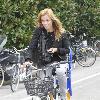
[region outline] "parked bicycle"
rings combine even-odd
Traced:
[[[100,37],[100,36],[94,35],[93,36],[89,36],[87,39],[88,41],[88,45],[92,47],[92,48],[97,52],[95,53],[100,52],[100,41],[98,37]]]
[[[14,55],[18,56],[17,57],[18,59],[17,58],[17,63],[13,63],[12,67],[16,69],[13,70],[13,75],[11,77],[11,89],[14,93],[18,88],[19,82],[24,80],[22,78],[22,75],[24,79],[25,77],[25,71],[26,71],[23,66],[24,58],[23,52],[24,53],[27,51],[28,47],[27,47],[23,49],[18,50],[14,47],[13,46],[14,51]],[[16,54],[17,54],[18,55],[16,55]]]
[[[0,87],[3,85],[5,77],[4,79],[4,76],[6,72],[10,77],[12,79],[11,77],[15,75],[14,74],[16,71],[16,69],[18,73],[18,69],[16,67],[12,66],[15,62],[16,64],[16,58],[17,60],[16,55],[13,51],[14,50],[9,49],[5,49],[3,48],[7,41],[7,37],[6,36],[4,37],[5,36],[0,36],[0,43],[1,41],[0,46],[0,51],[1,49],[0,54]],[[16,80],[18,75],[16,72]]]
[[[3,49],[5,50],[1,51],[0,56],[1,61],[0,61],[1,75],[0,73],[1,79],[0,77],[1,84],[0,82],[1,85],[0,86],[2,86],[4,81],[4,76],[5,78],[4,73],[5,73],[9,74],[7,75],[10,76],[10,84],[12,90],[12,85],[14,81],[14,90],[18,89],[17,88],[18,83],[19,83],[18,79],[19,75],[19,68],[17,66],[13,66],[13,65],[18,63],[17,60],[18,62],[17,58],[17,54],[14,53],[16,52],[12,52],[14,51],[7,49]]]
[[[76,62],[78,62],[78,64],[84,67],[89,67],[93,65],[95,63],[96,59],[96,54],[95,50],[92,50],[94,49],[89,46],[88,45],[87,41],[88,40],[84,39],[84,35],[83,34],[83,38],[79,38],[75,37],[74,36],[70,34],[69,39],[71,44],[71,48],[72,48],[74,54],[73,55],[73,60],[74,64]]]
[[[24,61],[24,56],[21,55],[21,52],[24,52],[27,48],[21,50],[17,50],[14,46],[12,49],[4,49],[3,47],[6,43],[7,42],[7,38],[5,37],[0,36],[0,51],[1,49],[0,54],[0,87],[3,85],[4,81],[4,76],[5,78],[4,73],[5,73],[9,74],[7,75],[10,76],[10,83],[11,89],[14,93],[17,89],[19,84],[20,78],[20,74],[22,74],[21,69],[21,62]]]

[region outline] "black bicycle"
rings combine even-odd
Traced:
[[[71,34],[69,39],[71,44],[71,47],[73,51],[73,60],[74,64],[76,62],[78,62],[78,64],[84,67],[89,67],[93,65],[95,63],[96,59],[96,53],[94,49],[93,51],[93,48],[89,46],[88,45],[87,40],[82,38],[78,38],[72,35]]]
[[[90,36],[86,39],[88,40],[88,45],[93,48],[96,52],[97,53],[99,53],[100,51],[100,41],[99,37],[100,37],[99,35],[92,35],[94,36]]]

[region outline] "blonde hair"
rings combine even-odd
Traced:
[[[41,16],[44,16],[46,14],[50,17],[52,21],[53,27],[55,34],[55,39],[59,40],[61,36],[61,35],[65,30],[62,26],[62,24],[58,18],[56,16],[51,9],[47,8],[45,9],[40,11],[39,15],[38,13],[37,23],[38,27],[43,27],[42,23],[41,22]]]

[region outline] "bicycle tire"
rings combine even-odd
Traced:
[[[81,65],[83,67],[89,67],[93,65],[95,63],[96,59],[96,52],[90,47],[83,47],[81,48],[80,48],[76,55],[76,60],[80,66]]]
[[[0,66],[0,87],[3,85],[4,81],[4,72],[2,68]]]
[[[11,77],[10,75],[11,84],[10,84],[12,92],[13,92],[17,91],[19,83],[19,66],[16,64],[11,65],[13,66],[12,73]]]

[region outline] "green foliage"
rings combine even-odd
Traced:
[[[34,22],[36,15],[36,10],[34,8],[33,4],[31,4],[31,1],[25,0],[2,0],[1,18],[2,29],[2,33],[6,34],[8,37],[7,47],[11,47],[12,45],[17,47],[18,48],[22,48],[26,46],[27,45],[28,45],[32,32],[33,29],[35,24],[35,20]],[[32,2],[35,3],[37,2]],[[33,6],[30,6],[31,5]]]
[[[96,34],[100,35],[100,1],[98,0],[75,0],[77,7],[76,5],[77,14],[76,19],[76,23],[75,23],[77,28],[82,28],[80,29],[85,28],[86,31],[87,29],[87,33],[93,35],[91,34]]]
[[[72,31],[73,27],[77,29],[83,30],[83,32],[87,32],[87,34],[94,34],[100,35],[100,0],[1,0],[0,3],[0,23],[1,25],[0,34],[6,34],[8,38],[8,43],[7,41],[6,47],[10,47],[14,46],[18,48],[18,49],[23,48],[28,45],[31,38],[32,32],[34,30],[35,26],[35,21],[40,10],[41,10],[48,7],[52,9],[61,20],[63,24],[65,29],[69,31]]]

